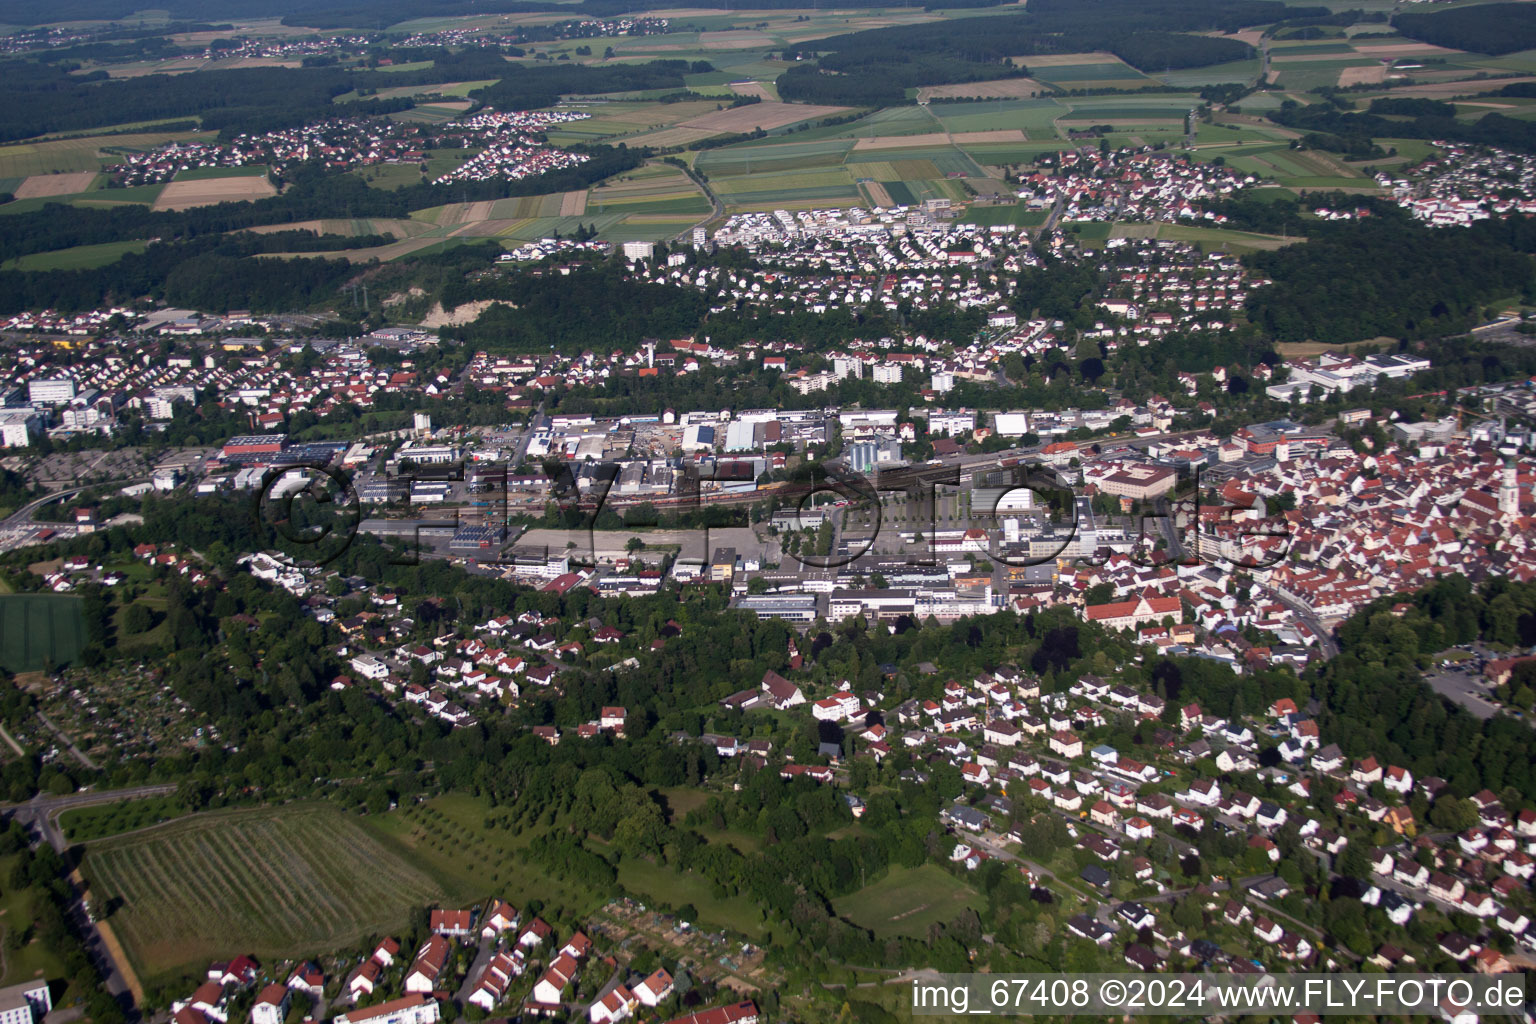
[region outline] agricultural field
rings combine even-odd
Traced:
[[[337,235],[352,237],[381,234],[390,234],[398,238],[413,237],[429,231],[431,227],[416,220],[376,218],[335,218],[257,226],[245,229],[255,233],[269,233],[293,230],[306,230],[316,234]]]
[[[1055,120],[1069,113],[1068,102],[1047,98],[932,105],[928,108],[946,131],[953,132],[969,132],[1011,129],[1023,131],[1029,139],[1055,138]]]
[[[109,920],[139,974],[148,979],[205,964],[211,958],[249,952],[268,957],[294,956],[336,948],[404,925],[411,908],[445,899],[444,887],[392,846],[369,833],[356,818],[332,807],[289,807],[200,814],[89,846],[82,867],[94,890],[117,907]]]
[[[725,134],[746,133],[758,130],[766,131],[802,122],[834,116],[849,111],[846,107],[764,101],[755,104],[715,111],[680,122],[680,127]]]
[[[1375,182],[1333,155],[1315,150],[1292,150],[1286,145],[1273,143],[1268,145],[1223,147],[1221,151],[1229,165],[1236,169],[1273,179],[1280,185],[1290,188],[1317,188],[1376,189]],[[1210,151],[1202,150],[1202,156]]]
[[[663,163],[641,168],[623,175],[589,191],[580,210],[573,210],[564,215],[578,215],[585,212],[598,213],[618,212],[644,214],[692,214],[701,216],[713,210],[709,200],[692,180],[680,170]],[[553,212],[557,215],[573,204],[562,202]]]
[[[1235,82],[1250,82],[1257,77],[1260,67],[1259,58],[1254,58],[1203,67],[1163,72],[1155,77],[1168,85],[1178,88],[1198,89],[1205,86]],[[1253,98],[1248,96],[1245,103]]]
[[[27,176],[13,191],[15,198],[19,200],[62,196],[85,192],[91,189],[98,176],[97,172],[87,171],[78,172]]]
[[[86,137],[0,145],[0,178],[24,178],[34,175],[48,175],[75,172],[99,172],[103,166],[116,162],[115,153],[146,150],[173,141],[183,141],[197,137],[195,132],[149,133]]]
[[[344,93],[334,98],[333,103],[342,104],[363,99],[412,99],[418,97],[441,97],[449,99],[464,99],[472,91],[495,84],[495,79],[471,81],[459,81],[387,88],[365,97],[353,92]]]
[[[918,90],[918,99],[924,103],[934,99],[955,98],[1014,99],[1035,97],[1048,88],[1041,82],[1025,77],[924,87]]]
[[[155,210],[180,210],[226,202],[252,200],[276,195],[276,190],[269,180],[266,167],[246,167],[212,168],[191,169],[180,173],[170,182],[165,184],[153,206]]]
[[[85,631],[80,598],[67,595],[39,594],[12,594],[0,596],[0,668],[13,673],[42,670],[46,665],[62,666],[72,663],[79,655],[85,641]]]
[[[923,937],[931,924],[950,922],[966,908],[983,906],[984,899],[972,888],[933,864],[925,864],[915,869],[893,867],[885,877],[854,894],[836,900],[834,906],[839,915],[859,926],[869,929],[879,938],[895,936]]]
[[[1014,58],[1015,64],[1023,66],[1031,77],[1061,89],[1136,88],[1136,82],[1155,84],[1152,79],[1109,53],[1085,53],[1081,54],[1053,54]]]
[[[458,118],[471,106],[468,100],[438,102],[418,105],[409,110],[391,115],[391,120],[432,124],[441,124]]]
[[[816,200],[828,205],[838,205],[836,200],[858,200],[853,178],[845,167],[769,173],[754,172],[730,177],[711,177],[711,187],[729,207],[779,203],[797,200]]]
[[[106,265],[117,260],[128,253],[141,252],[146,248],[148,242],[131,240],[78,246],[70,248],[26,255],[0,264],[0,269],[30,271],[64,270],[87,269]]]
[[[831,139],[823,141],[768,144],[752,143],[701,152],[695,160],[694,167],[712,179],[725,176],[776,172],[841,166],[854,146],[852,139]]]
[[[548,133],[549,140],[556,145],[567,145],[582,142],[607,141],[622,137],[629,138],[675,128],[683,122],[717,112],[719,102],[700,100],[671,103],[641,103],[597,100],[559,105],[557,109],[588,113],[588,119],[555,126]],[[694,129],[694,139],[708,137],[719,132],[712,129]]]

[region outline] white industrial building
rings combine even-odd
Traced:
[[[41,430],[41,419],[32,409],[0,409],[0,445],[6,448],[26,447],[31,443],[32,437]]]

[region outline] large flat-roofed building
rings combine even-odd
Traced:
[[[438,1002],[421,993],[414,993],[380,1004],[339,1015],[333,1019],[336,1024],[435,1024],[441,1018]]]
[[[460,449],[449,445],[411,445],[403,446],[396,454],[395,459],[397,463],[411,462],[417,464],[445,464],[457,461],[460,455]]]
[[[41,424],[39,416],[30,409],[0,409],[0,446],[7,448],[25,447],[30,444],[34,435],[39,432]]]
[[[51,994],[48,983],[43,980],[32,980],[0,989],[0,1024],[34,1024],[42,1019],[52,1008]]]
[[[797,624],[808,624],[816,620],[818,599],[815,594],[763,594],[743,596],[735,603],[738,609],[752,612],[761,620],[776,618]]]
[[[226,441],[221,450],[224,457],[243,455],[270,454],[281,452],[286,446],[288,438],[286,434],[264,434],[262,435],[242,435],[233,437]]]
[[[58,377],[56,378],[41,378],[28,382],[28,401],[35,404],[59,404],[71,401],[76,397],[77,389],[75,381],[68,377]]]
[[[1144,500],[1162,496],[1173,489],[1177,481],[1177,472],[1171,468],[1147,465],[1131,465],[1116,468],[1110,472],[1096,475],[1089,478],[1103,492],[1136,500]]]

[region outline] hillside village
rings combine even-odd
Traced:
[[[425,168],[432,149],[472,149],[480,151],[438,181],[473,181],[496,177],[514,180],[581,163],[586,156],[538,144],[533,140],[552,126],[580,120],[590,116],[579,112],[483,112],[446,124],[432,126],[367,118],[337,118],[257,135],[240,134],[228,142],[179,142],[141,152],[128,153],[124,162],[107,169],[119,186],[128,187],[166,182],[183,173],[214,168],[253,167],[280,176],[290,176],[302,165],[311,163],[342,170],[386,164],[419,164]]]

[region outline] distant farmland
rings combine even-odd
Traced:
[[[403,926],[412,907],[443,900],[441,886],[386,844],[368,834],[353,817],[328,806],[290,807],[195,815],[156,828],[88,845],[84,872],[99,895],[122,904],[109,919],[141,975],[148,979],[244,952],[263,957],[302,955],[336,948]]]
[[[78,656],[84,644],[84,624],[80,599],[74,596],[45,594],[0,595],[0,667],[11,672],[38,671],[47,665],[62,666],[72,663]]]

